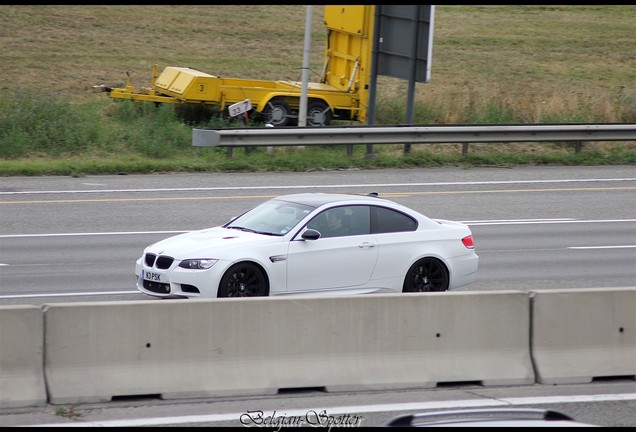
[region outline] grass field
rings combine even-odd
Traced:
[[[296,155],[294,151],[277,151],[275,161],[257,151],[236,155],[231,163],[206,149],[190,149],[190,126],[173,123],[168,113],[132,116],[104,94],[92,93],[92,86],[104,82],[110,85],[123,84],[129,71],[134,87],[149,86],[152,66],[188,66],[219,76],[276,80],[300,80],[306,5],[220,5],[152,6],[58,5],[28,6],[1,5],[0,10],[0,175],[37,173],[66,174],[76,172],[153,170],[208,169],[287,169],[307,169],[305,163],[334,168],[329,148],[324,155]],[[440,5],[436,7],[431,82],[416,85],[415,124],[496,123],[636,122],[636,5],[591,6],[482,6]],[[396,124],[405,122],[407,81],[379,77],[377,123]],[[398,147],[384,146],[386,165],[468,163],[457,152],[457,146],[427,146],[423,161],[404,160]],[[323,63],[325,32],[322,22],[323,7],[316,5],[313,9],[310,79],[316,79]],[[617,163],[632,163],[636,143],[594,144],[595,149],[622,153]],[[571,158],[572,151],[561,152],[561,145],[526,145],[521,153],[549,152]],[[489,163],[558,163],[558,156],[547,162],[517,155],[512,160]],[[345,165],[368,164],[353,157]],[[168,134],[171,144],[162,145],[162,134]],[[480,162],[487,155],[480,150]]]

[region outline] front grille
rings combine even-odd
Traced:
[[[156,263],[156,268],[161,269],[167,269],[171,266],[174,261],[174,258],[167,256],[162,255],[158,256],[152,253],[146,253],[144,260],[146,266],[152,268]]]
[[[170,292],[170,285],[165,283],[153,282],[154,281],[143,280],[143,287],[149,291],[150,291],[161,294],[169,294]]]
[[[161,269],[166,269],[170,268],[170,267],[174,261],[174,258],[168,256],[164,256],[162,255],[157,258],[156,263],[156,268]]]
[[[156,255],[151,253],[147,253],[145,256],[145,262],[146,266],[151,267],[153,267],[156,257]]]

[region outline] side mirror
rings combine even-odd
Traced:
[[[306,240],[317,240],[321,235],[319,231],[312,229],[307,229],[302,233],[301,237]]]

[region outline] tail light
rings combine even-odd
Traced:
[[[474,249],[474,240],[472,235],[470,235],[465,237],[461,240],[465,247],[469,249]]]

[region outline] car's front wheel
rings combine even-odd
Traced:
[[[403,286],[403,292],[420,292],[447,291],[449,286],[449,276],[448,271],[442,262],[433,258],[423,258],[412,265],[407,274]]]
[[[222,278],[218,290],[217,297],[256,297],[269,295],[269,283],[264,273],[260,267],[252,263],[246,262],[235,264],[228,269]]]

